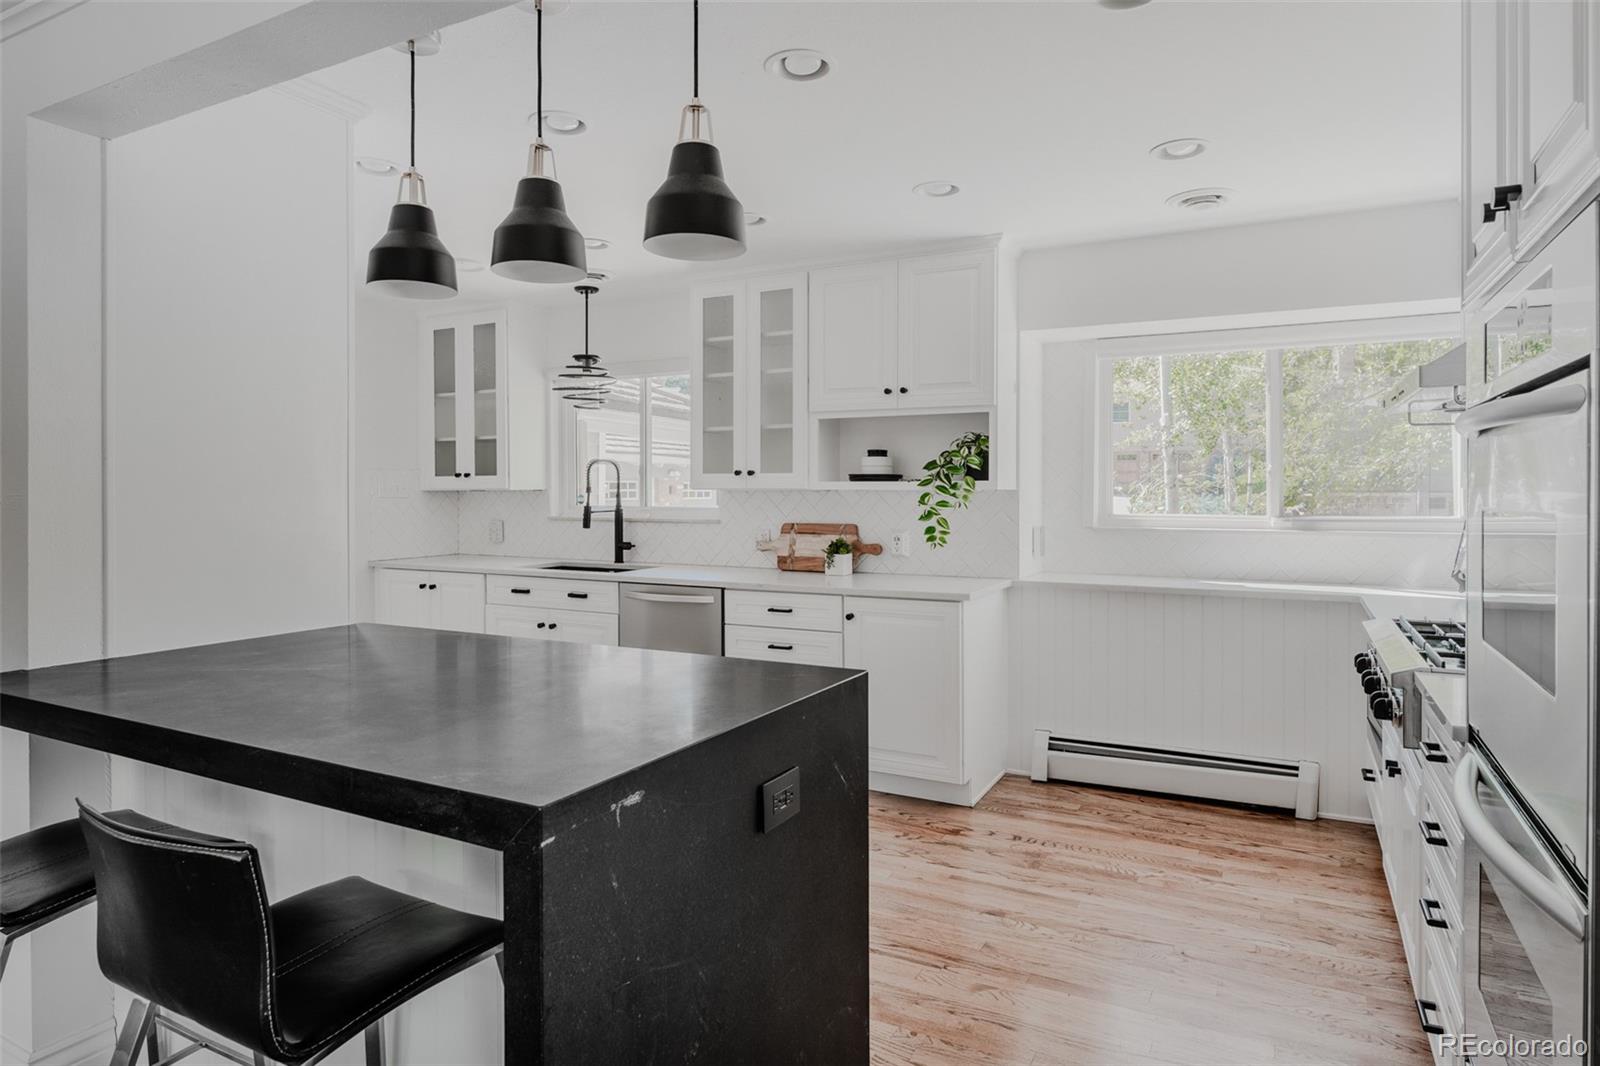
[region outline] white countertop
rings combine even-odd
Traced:
[[[548,563],[580,561],[492,555],[444,555],[427,557],[375,560],[369,564],[374,568],[387,568],[620,582],[711,586],[727,589],[797,593],[850,594],[889,598],[964,601],[1002,591],[1012,584],[1011,579],[857,573],[848,578],[826,578],[822,574],[781,571],[776,569],[659,564],[636,564],[645,568],[615,573],[540,569]],[[604,561],[582,560],[602,566]]]
[[[1180,594],[1235,596],[1276,599],[1359,602],[1371,617],[1426,617],[1440,620],[1464,618],[1465,602],[1461,594],[1452,590],[1415,590],[1345,585],[1248,581],[1068,573],[1038,573],[1017,580],[1018,584],[1064,585],[1087,589],[1160,592]]]

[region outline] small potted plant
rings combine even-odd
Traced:
[[[825,575],[830,578],[847,578],[853,574],[853,547],[849,541],[839,536],[824,547]]]

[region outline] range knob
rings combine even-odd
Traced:
[[[1393,720],[1394,704],[1391,695],[1386,691],[1380,691],[1369,694],[1368,701],[1369,711],[1374,718],[1381,720]]]
[[[1355,655],[1353,661],[1356,672],[1360,673],[1364,673],[1372,668],[1372,657],[1368,654],[1364,652]]]

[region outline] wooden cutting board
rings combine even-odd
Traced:
[[[880,544],[861,542],[858,525],[852,523],[783,523],[777,537],[761,545],[761,550],[770,550],[776,554],[778,569],[788,571],[825,572],[824,548],[835,539],[842,538],[851,543],[853,560],[857,560],[863,555],[879,555],[883,551]]]

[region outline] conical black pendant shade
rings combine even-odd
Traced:
[[[438,236],[432,210],[424,202],[398,202],[391,210],[388,229],[368,253],[367,288],[386,295],[414,299],[447,299],[457,293],[456,263]],[[406,179],[402,176],[402,189]]]
[[[550,149],[541,143],[536,143],[531,150],[530,175],[519,180],[511,210],[494,233],[490,268],[497,274],[519,281],[539,283],[572,282],[587,276],[586,252],[583,237],[567,215],[561,186],[553,177],[544,175],[544,156]]]
[[[668,176],[647,204],[644,247],[655,254],[678,260],[704,261],[736,257],[746,251],[743,206],[724,180],[718,147],[708,141],[686,140],[675,145],[671,155]]]

